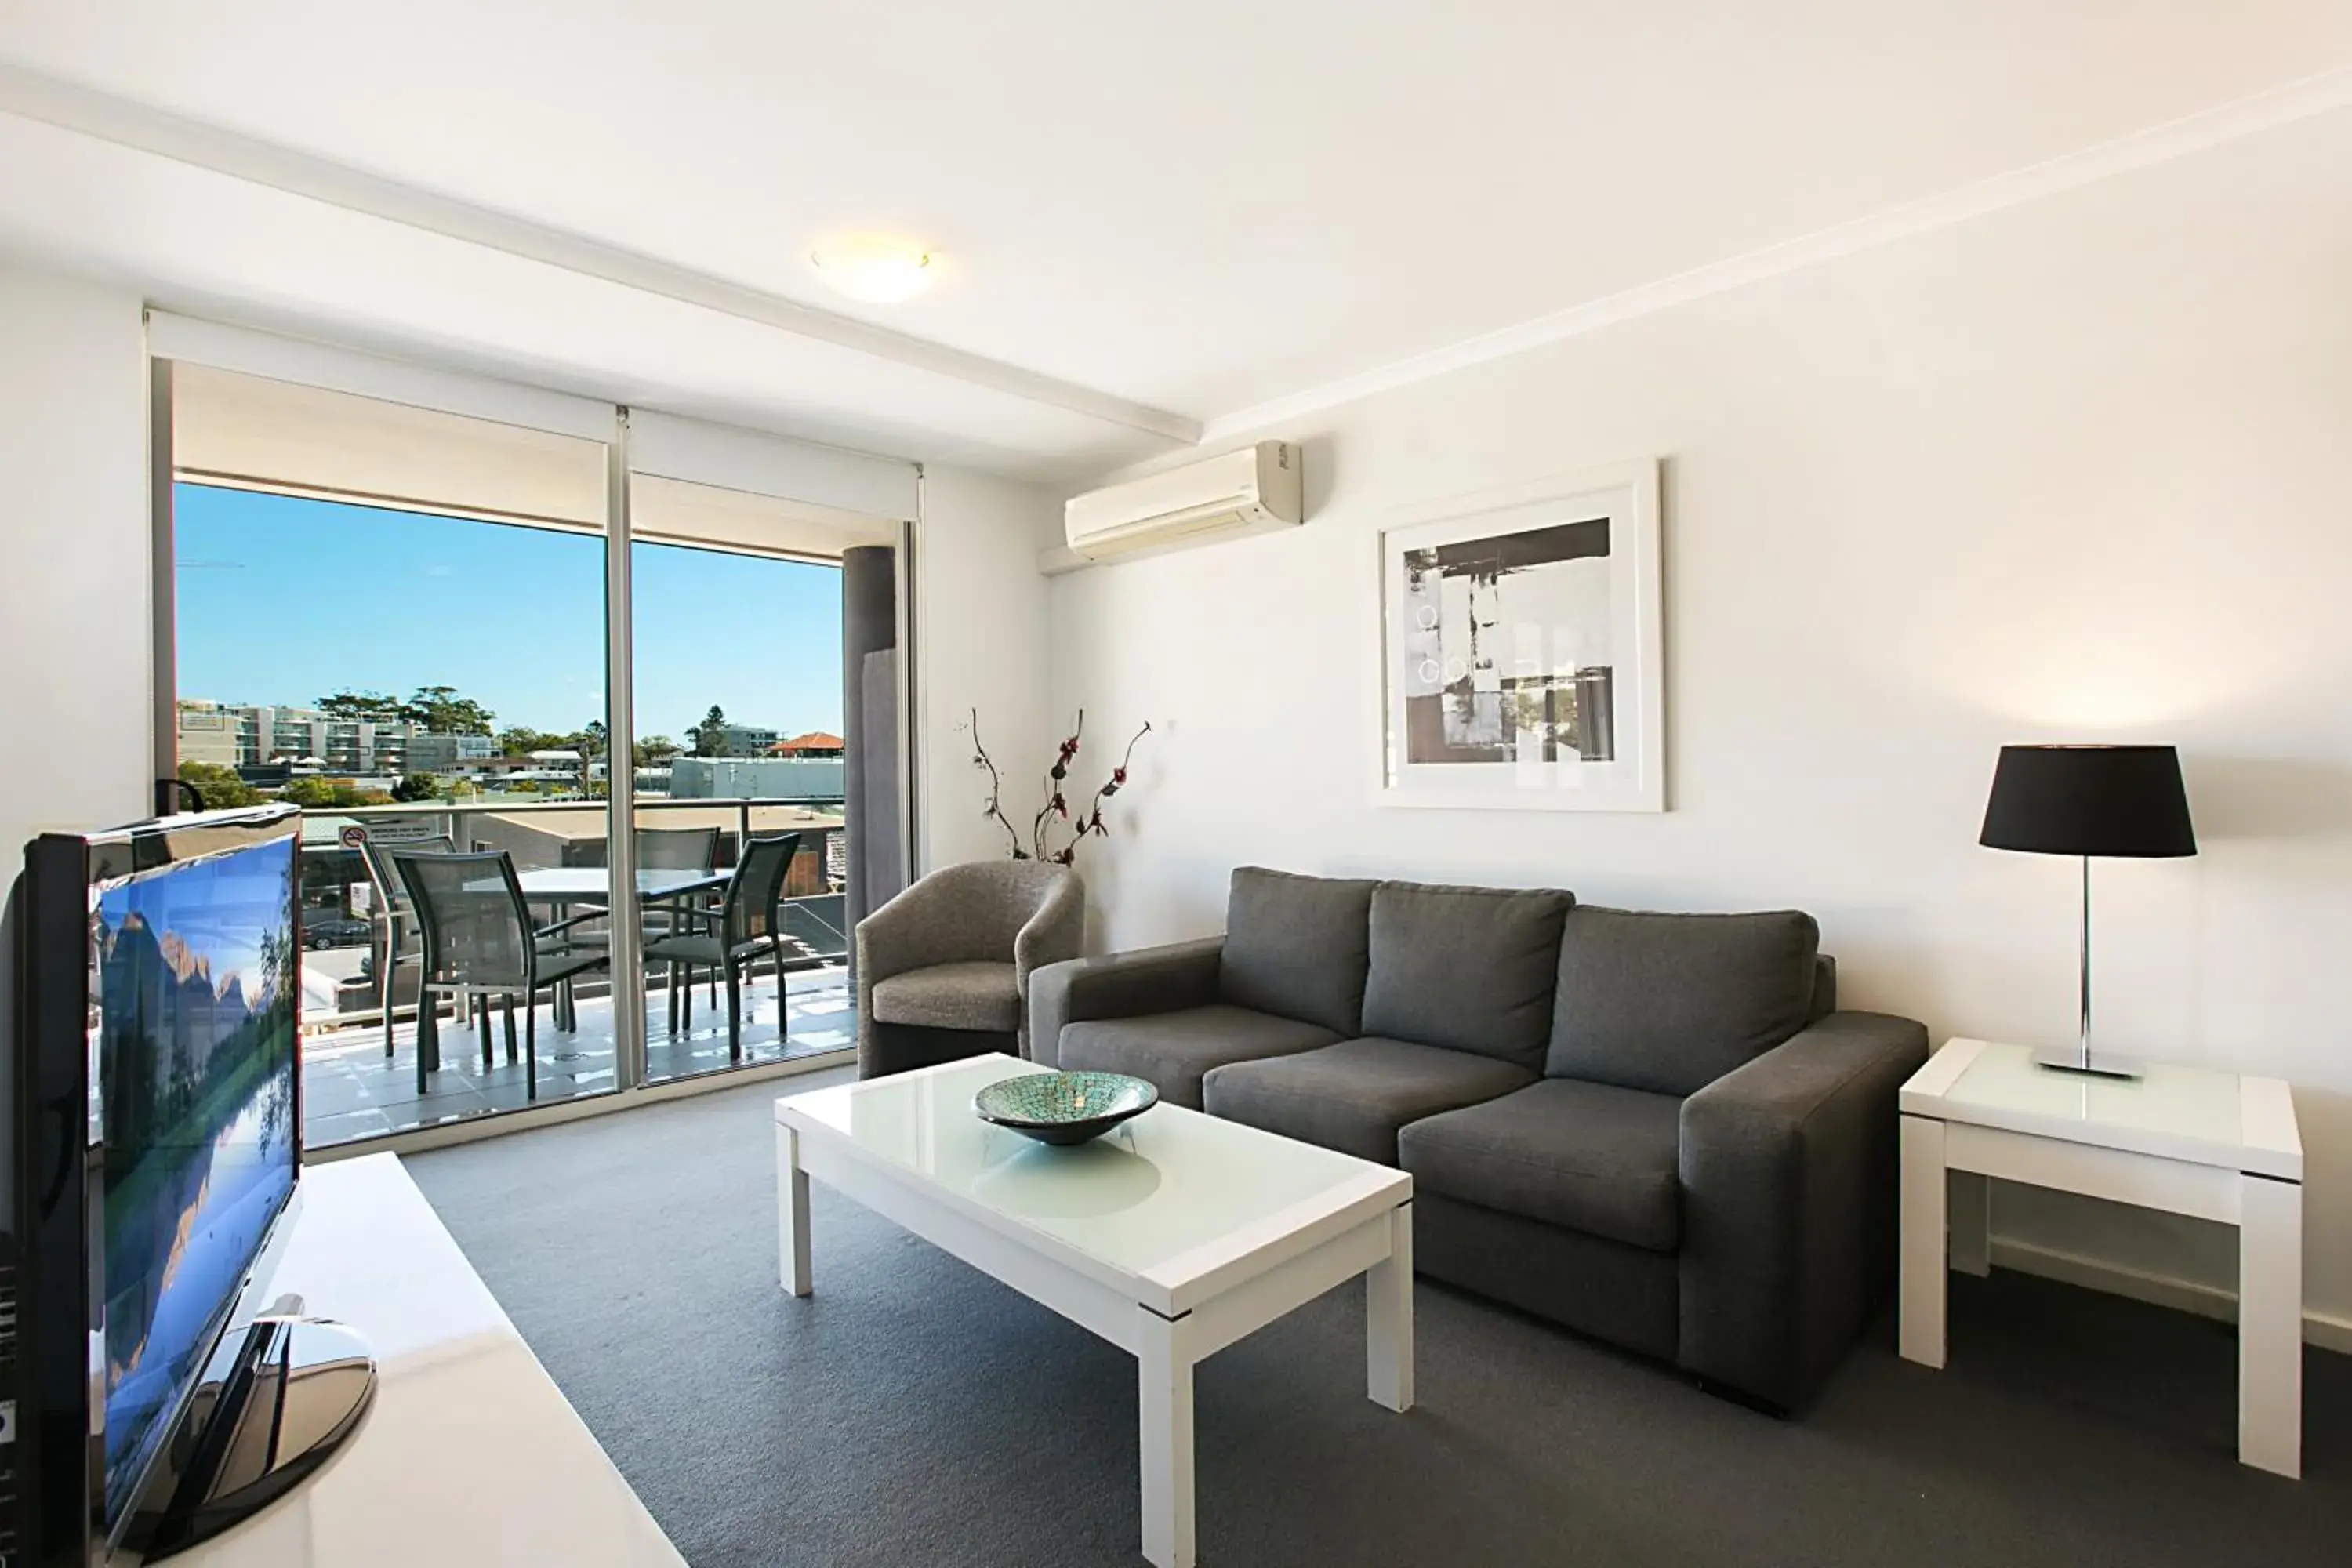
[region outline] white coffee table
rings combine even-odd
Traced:
[[[1939,1368],[1945,1364],[1947,1268],[1981,1275],[1989,1267],[1987,1178],[1999,1178],[2222,1222],[2239,1228],[2240,1458],[2243,1463],[2293,1478],[2300,1475],[2302,1336],[2302,1152],[2289,1086],[2278,1079],[2152,1064],[2139,1080],[2117,1080],[2053,1072],[2036,1065],[2025,1047],[1954,1038],[1900,1090],[1902,1241],[1898,1345],[1904,1358]]]
[[[1368,1280],[1368,1390],[1373,1402],[1401,1413],[1412,1404],[1411,1177],[1404,1173],[1163,1103],[1104,1138],[1072,1148],[1049,1148],[978,1120],[970,1102],[984,1085],[1044,1067],[995,1054],[777,1100],[782,1281],[795,1297],[812,1292],[808,1182],[812,1176],[1139,1358],[1143,1553],[1161,1568],[1187,1568],[1195,1562],[1192,1369],[1198,1362],[1359,1274]]]

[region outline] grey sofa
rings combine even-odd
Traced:
[[[1657,1358],[1778,1410],[1804,1404],[1889,1291],[1894,1258],[1899,1086],[1927,1057],[1924,1026],[1892,1016],[1836,1010],[1834,970],[1807,914],[1664,915],[1580,906],[1570,893],[1324,879],[1244,867],[1234,874],[1224,937],[1048,966],[1031,977],[1033,1054],[1051,1065],[1127,1072],[1151,1080],[1169,1100],[1405,1169],[1413,1174],[1417,1270]]]
[[[1031,976],[1039,966],[1076,956],[1083,942],[1084,887],[1069,868],[1034,860],[968,863],[945,867],[919,879],[857,924],[855,933],[859,1074],[862,1079],[996,1050],[1027,1056],[1025,999]]]

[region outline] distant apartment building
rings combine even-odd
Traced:
[[[183,699],[176,703],[179,754],[183,762],[202,762],[242,768],[259,768],[274,763],[292,763],[338,775],[394,776],[411,770],[410,748],[417,741],[478,740],[490,745],[487,737],[426,736],[408,723],[342,719],[317,709],[279,706],[225,704],[209,700]]]
[[[177,704],[177,754],[182,763],[199,763],[234,769],[243,761],[239,744],[240,724],[238,711],[212,701],[181,700]]]
[[[488,735],[419,732],[409,735],[406,750],[406,772],[432,773],[460,773],[500,756],[498,742]]]
[[[671,761],[667,792],[670,798],[764,799],[814,804],[837,804],[844,799],[844,763],[838,759],[772,757],[740,758],[677,757]]]
[[[730,758],[761,756],[777,742],[779,735],[773,728],[729,723],[719,730],[718,755]]]

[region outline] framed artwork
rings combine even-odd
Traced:
[[[1647,458],[1415,509],[1392,520],[1380,535],[1382,763],[1379,804],[1403,806],[1658,812],[1664,809],[1664,699],[1657,463]]]

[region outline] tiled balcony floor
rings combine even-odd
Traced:
[[[305,1037],[301,1045],[305,1143],[313,1148],[520,1108],[529,1103],[524,1062],[507,1063],[502,1023],[494,1012],[493,1066],[483,1069],[478,1035],[443,1017],[440,1032],[443,1067],[429,1076],[425,1095],[416,1093],[415,1025],[404,1019],[395,1027],[394,1055],[385,1057],[381,1023],[370,1022]],[[829,967],[789,975],[789,1038],[779,1032],[775,978],[757,975],[746,985],[742,1065],[848,1050],[855,1047],[854,1001],[844,969]],[[538,1013],[538,1103],[551,1103],[614,1089],[612,999],[588,996],[578,1003],[578,1030],[569,1034],[553,1028],[551,1008],[543,1000]],[[707,984],[696,990],[691,1026],[673,1038],[668,1027],[667,992],[656,988],[647,996],[648,1079],[656,1082],[726,1069],[730,1063],[724,1002],[713,1007]]]

